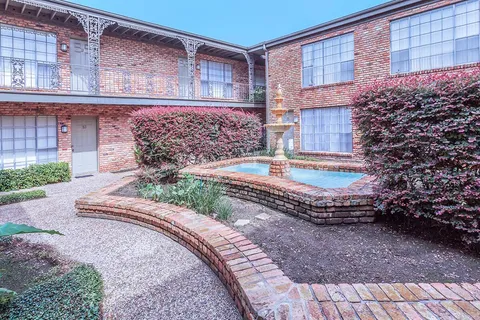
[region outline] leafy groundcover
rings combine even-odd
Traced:
[[[6,307],[5,305],[0,315],[0,319],[23,320],[32,319],[100,319],[101,313],[101,302],[103,298],[103,286],[100,274],[91,266],[85,265],[78,265],[69,272],[65,274],[45,281],[31,287],[17,296]]]

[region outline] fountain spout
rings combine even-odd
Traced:
[[[277,139],[275,155],[270,166],[269,174],[275,176],[284,177],[288,177],[290,174],[290,168],[288,160],[285,156],[284,152],[284,148],[283,137],[284,133],[294,126],[294,123],[283,123],[283,116],[288,110],[283,107],[283,91],[279,83],[276,93],[276,96],[274,100],[276,101],[276,106],[269,111],[276,117],[275,122],[270,124],[266,124],[265,127],[271,132],[275,134]]]

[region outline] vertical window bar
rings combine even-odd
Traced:
[[[453,15],[452,19],[453,27],[453,64],[456,65],[457,59],[457,37],[456,33],[457,23],[456,24],[457,16],[456,18],[457,12],[457,6],[455,5],[453,5]]]
[[[0,116],[0,170],[3,170],[4,159],[3,152],[3,126],[2,122],[3,118],[4,117]],[[0,47],[1,49],[1,45],[0,43]],[[1,28],[0,30],[1,32]]]

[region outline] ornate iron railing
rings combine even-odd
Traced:
[[[100,67],[98,80],[99,88],[92,93],[89,83],[91,83],[89,66],[84,66],[61,63],[47,62],[6,57],[0,57],[0,90],[9,90],[31,92],[30,91],[64,94],[93,94],[103,96],[117,96],[152,97],[178,99],[188,99],[189,78],[170,75],[128,70],[120,68]],[[248,83],[236,83],[206,82],[196,79],[194,83],[195,89],[194,99],[219,100],[227,100],[245,102],[264,102],[265,95],[249,94]]]

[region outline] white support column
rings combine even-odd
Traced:
[[[244,55],[248,64],[248,81],[249,95],[249,99],[252,103],[253,101],[255,90],[254,84],[255,78],[255,58],[253,54],[250,54],[244,51]]]
[[[68,12],[79,20],[88,36],[89,69],[89,82],[88,86],[90,94],[96,95],[100,94],[100,37],[102,35],[105,28],[116,23],[116,22],[95,16],[82,13],[72,12]]]
[[[188,91],[188,99],[195,99],[195,58],[197,50],[201,45],[204,45],[204,43],[193,39],[182,37],[176,37],[181,41],[185,48],[187,53],[187,60],[189,80]]]

